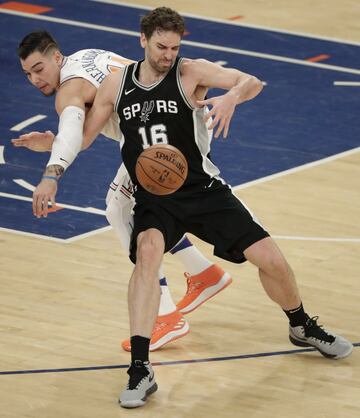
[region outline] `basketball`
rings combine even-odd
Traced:
[[[135,169],[137,178],[142,187],[149,192],[156,195],[167,195],[175,192],[182,186],[186,179],[188,172],[188,164],[183,154],[176,147],[166,144],[159,144],[151,146],[143,151],[139,156],[137,160]]]

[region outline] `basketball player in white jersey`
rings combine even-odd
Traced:
[[[112,52],[95,49],[81,50],[67,57],[62,55],[56,42],[50,34],[44,31],[37,31],[29,34],[21,41],[18,51],[22,67],[30,82],[46,96],[56,94],[55,107],[59,117],[59,128],[56,138],[49,130],[45,133],[34,132],[23,135],[11,141],[18,147],[23,146],[35,151],[53,151],[47,170],[34,195],[43,201],[43,195],[56,184],[52,176],[52,166],[56,159],[57,148],[65,145],[67,153],[60,163],[64,171],[74,159],[81,148],[87,148],[89,143],[82,144],[83,137],[82,130],[87,109],[91,107],[97,90],[107,75],[122,68],[131,61]],[[153,351],[168,343],[184,336],[189,332],[189,325],[182,315],[189,313],[230,284],[232,280],[227,273],[204,257],[191,243],[185,235],[172,250],[184,265],[188,284],[187,294],[175,305],[168,290],[167,283],[161,268],[159,274],[161,290],[161,297],[158,317],[154,327],[151,339],[150,350]],[[115,230],[125,250],[129,251],[133,220],[131,212],[133,205],[132,195],[133,191],[132,183],[124,165],[121,165],[108,191],[106,202],[106,215],[109,222]],[[105,136],[120,142],[122,136],[120,132],[118,115],[113,112],[102,132]],[[131,350],[130,339],[121,342],[123,349],[127,351]],[[47,215],[47,207],[43,216]]]

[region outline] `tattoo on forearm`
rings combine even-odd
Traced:
[[[51,165],[47,167],[44,173],[44,175],[55,176],[59,179],[63,174],[64,173],[64,169],[62,166],[58,165]]]

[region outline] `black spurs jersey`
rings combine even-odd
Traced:
[[[164,78],[150,86],[144,86],[138,80],[139,69],[142,62],[135,63],[126,67],[116,102],[115,108],[120,118],[120,129],[124,136],[125,140],[122,150],[123,160],[133,182],[139,186],[135,173],[135,163],[142,150],[154,144],[170,144],[181,150],[188,162],[189,169],[187,179],[180,190],[184,191],[198,184],[209,184],[212,178],[218,178],[219,170],[211,161],[209,155],[211,138],[206,125],[203,120],[204,113],[206,108],[194,108],[186,98],[182,88],[180,77],[181,58],[177,58],[172,68]]]

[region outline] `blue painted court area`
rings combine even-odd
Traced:
[[[234,186],[348,150],[360,146],[359,99],[359,87],[342,87],[333,85],[335,81],[360,81],[360,46],[322,40],[195,18],[186,18],[188,34],[184,39],[181,55],[192,58],[202,57],[214,61],[225,61],[227,65],[255,75],[267,83],[261,95],[253,101],[239,106],[233,119],[229,139],[214,142],[212,155],[226,180]],[[38,15],[10,14],[0,8],[0,53],[1,69],[0,86],[2,97],[0,108],[0,228],[4,228],[66,239],[106,226],[107,222],[103,215],[64,209],[40,220],[33,218],[30,202],[13,196],[31,198],[32,192],[16,183],[14,179],[21,179],[34,186],[38,183],[49,155],[34,153],[24,149],[15,149],[10,142],[11,138],[33,130],[57,130],[57,116],[53,108],[53,98],[45,98],[27,82],[19,64],[16,52],[17,44],[28,32],[41,28],[50,31],[59,42],[65,55],[84,48],[101,48],[111,50],[132,59],[141,59],[143,54],[138,39],[139,18],[147,11],[141,9],[88,1],[76,2],[72,1],[38,0],[36,4],[51,7],[51,11]],[[104,209],[107,189],[121,161],[117,142],[100,137],[89,151],[82,153],[61,181],[57,201],[78,207]],[[18,132],[9,130],[15,125],[40,113],[47,117]],[[325,53],[330,58],[312,66],[305,60]],[[210,95],[220,93],[214,90]]]

